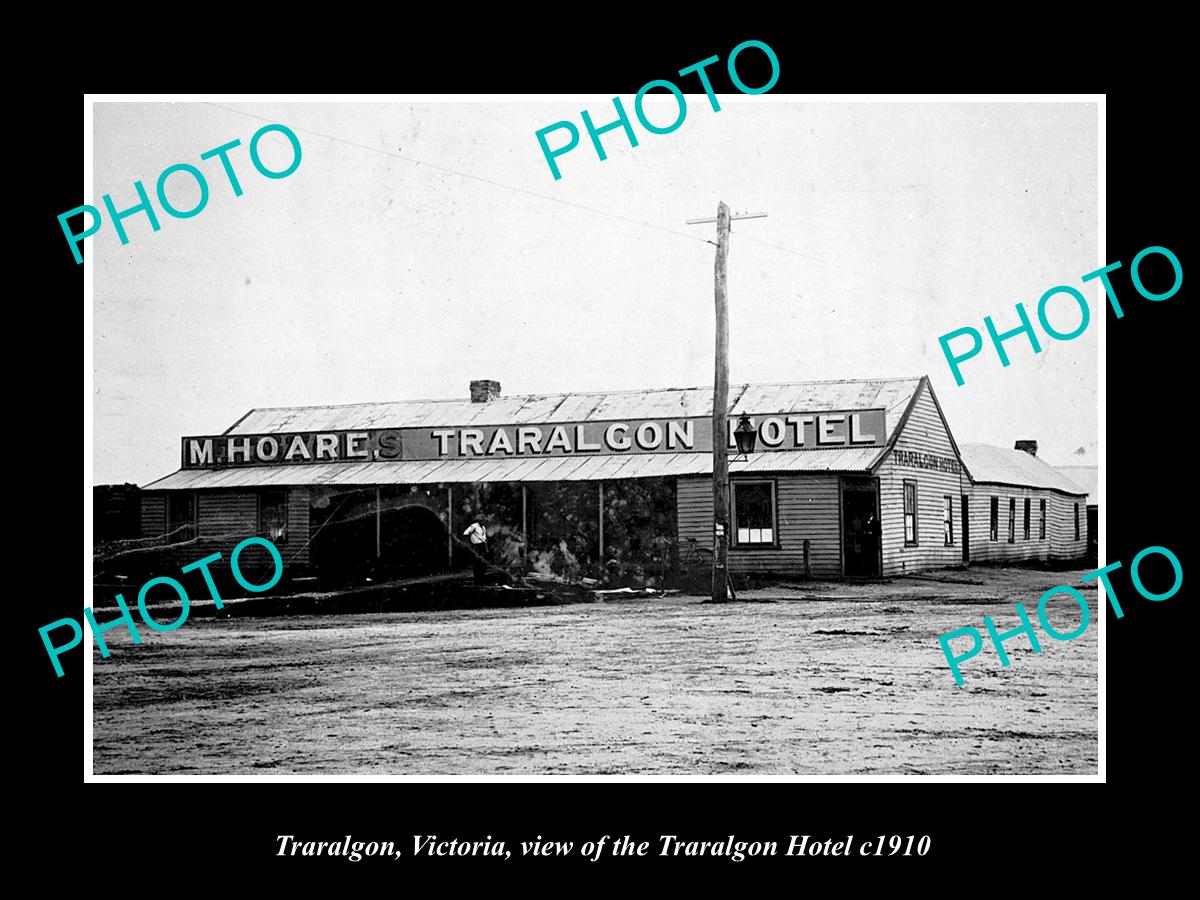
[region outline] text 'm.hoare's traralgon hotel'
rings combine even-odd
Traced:
[[[324,563],[415,556],[453,564],[455,537],[474,518],[523,537],[530,547],[557,542],[565,529],[577,543],[594,543],[593,567],[611,553],[605,538],[649,521],[679,548],[712,546],[712,390],[699,388],[504,397],[495,381],[474,381],[469,399],[253,409],[222,434],[183,437],[180,470],[146,486],[142,499],[142,536],[187,540],[192,548],[223,550],[231,541],[255,533],[275,541],[291,565],[320,571]],[[894,575],[974,561],[1071,559],[1086,553],[1085,490],[1036,457],[1036,442],[1022,440],[1015,449],[956,443],[927,377],[732,385],[730,391],[730,570],[821,577]],[[546,505],[551,490],[566,486],[588,493],[588,514],[564,518]],[[754,452],[738,457],[731,432],[741,415],[748,415],[758,434]],[[653,488],[656,510],[640,509],[624,499],[634,481]]]

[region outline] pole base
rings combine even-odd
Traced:
[[[709,597],[702,602],[709,603],[736,602],[738,598],[730,575],[726,569],[725,586],[725,598]]]

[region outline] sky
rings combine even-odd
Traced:
[[[171,218],[155,203],[161,231],[139,213],[125,220],[130,243],[122,246],[110,221],[85,243],[94,265],[93,371],[94,483],[149,482],[177,469],[181,435],[220,433],[253,407],[467,397],[470,379],[496,379],[506,395],[712,385],[714,225],[685,225],[687,219],[715,216],[718,201],[769,217],[734,222],[728,268],[731,383],[928,375],[957,441],[1011,446],[1016,439],[1038,439],[1039,456],[1054,464],[1096,464],[1099,285],[1080,278],[1110,261],[1097,257],[1097,111],[1094,103],[810,103],[787,97],[721,95],[717,113],[702,94],[687,96],[687,118],[673,134],[651,135],[635,121],[636,149],[619,128],[602,136],[608,159],[597,158],[578,115],[586,107],[598,126],[616,117],[609,97],[513,101],[96,103],[93,118],[93,205],[107,192],[119,210],[136,204],[136,179],[152,194],[160,172],[181,161],[204,171],[211,192],[206,208],[190,219]],[[1015,303],[1022,302],[1035,322],[1038,298],[1056,285],[1074,286],[1090,300],[1092,323],[1080,338],[1060,343],[1039,332],[1040,354],[1022,336],[1006,342],[1012,365],[1003,368],[990,346],[963,366],[965,385],[956,386],[937,337],[991,315],[1001,330],[1018,325]],[[267,179],[256,172],[246,150],[254,131],[271,122],[292,127],[302,146],[301,165],[287,178]],[[569,119],[581,130],[581,145],[557,159],[563,178],[555,181],[535,139],[537,129]],[[244,192],[235,198],[218,161],[199,154],[235,139],[243,143],[229,154]],[[270,133],[260,145],[265,165],[282,170],[292,157],[285,137]],[[168,180],[168,198],[183,210],[198,200],[196,184],[181,173]],[[1060,298],[1050,310],[1050,323],[1067,332],[1079,322],[1078,310]],[[677,113],[667,94],[645,104],[650,121],[667,124]]]

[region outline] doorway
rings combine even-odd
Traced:
[[[969,513],[969,497],[966,495],[961,495],[961,524],[962,546],[962,562],[967,565],[970,561]]]
[[[875,478],[842,478],[841,484],[842,528],[844,574],[849,577],[878,577],[881,572],[880,547],[880,524],[878,504],[878,484]]]
[[[310,556],[312,564],[324,583],[330,586],[343,586],[356,581],[370,571],[376,560],[375,489],[343,489],[334,487],[314,486],[309,490]]]
[[[378,566],[380,571],[392,577],[420,576],[446,570],[448,555],[448,537],[446,525],[431,506],[403,497],[391,497],[382,499],[379,527],[379,542],[380,552]]]

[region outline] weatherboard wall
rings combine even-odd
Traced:
[[[222,558],[217,567],[227,567],[231,551],[245,538],[259,535],[259,496],[255,491],[235,491],[206,490],[195,492],[197,507],[197,538],[170,551],[169,555],[184,564],[214,553],[220,553]],[[275,542],[286,565],[309,563],[309,534],[310,526],[308,488],[288,488],[287,517],[287,532],[284,540]],[[144,492],[141,501],[141,534],[144,539],[162,538],[166,533],[166,517],[167,492]],[[243,552],[247,566],[271,563],[264,548],[252,547]]]
[[[778,533],[776,546],[751,548],[730,546],[728,556],[730,571],[736,573],[753,572],[804,576],[804,541],[809,540],[811,574],[816,577],[838,577],[842,573],[840,527],[839,480],[837,475],[796,475],[764,473],[753,477],[732,478],[733,483],[749,481],[773,481],[775,485]],[[689,539],[693,539],[705,548],[711,548],[713,541],[713,515],[712,478],[701,477],[678,478],[676,492],[678,536],[682,553],[686,551]]]
[[[927,383],[923,383],[891,450],[875,470],[879,480],[881,522],[882,568],[884,576],[901,575],[932,568],[962,565],[960,497],[969,491],[969,481],[951,437]],[[916,544],[906,542],[904,500],[904,481],[914,481],[917,487]],[[904,461],[895,451],[916,453],[953,461],[959,468],[958,473],[916,466]],[[953,543],[947,545],[944,534],[944,505],[946,496],[952,497],[953,517]]]
[[[1087,525],[1084,495],[1073,496],[1049,489],[984,483],[973,485],[971,496],[971,562],[1015,562],[1078,559],[1087,553]],[[1046,538],[1039,538],[1039,502],[1042,498],[1047,501]],[[991,540],[991,500],[994,496],[998,501],[997,540]],[[1030,539],[1024,537],[1024,498],[1031,499]],[[1015,498],[1014,540],[1009,543],[1009,498]],[[1079,540],[1075,539],[1075,515],[1076,503],[1079,509]]]

